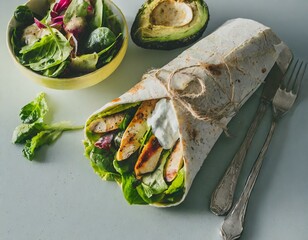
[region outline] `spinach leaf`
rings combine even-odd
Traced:
[[[114,41],[111,45],[101,51],[97,53],[96,52],[89,54],[85,54],[71,59],[70,67],[75,70],[81,72],[89,72],[93,71],[97,69],[102,66],[97,66],[100,60],[100,56],[108,55],[108,52],[113,49],[116,45],[117,41]],[[113,56],[110,57],[113,58]]]
[[[159,202],[164,203],[175,203],[181,200],[184,194],[185,190],[184,186],[183,188],[178,189],[177,191],[171,194],[166,194],[162,200]]]
[[[66,60],[70,55],[72,48],[69,42],[61,32],[54,28],[49,28],[50,34],[44,36],[38,41],[37,41],[31,45],[27,45],[23,47],[20,51],[21,57],[24,65],[29,67],[35,71],[42,71],[56,66],[60,64]]]
[[[116,160],[116,159],[113,161],[113,165],[117,172],[121,174],[130,173],[134,171],[134,167],[138,158],[138,153],[136,152],[134,152],[129,158],[121,161]]]
[[[63,62],[56,66],[49,68],[42,72],[42,73],[44,76],[53,77],[57,77],[63,73],[69,64],[71,62],[67,60]]]
[[[86,48],[87,52],[91,53],[92,52],[99,52],[103,50],[108,47],[115,42],[116,38],[115,34],[107,27],[99,27],[92,31],[89,36],[86,44]]]
[[[152,131],[151,127],[150,128],[149,126],[147,130],[143,136],[140,140],[140,144],[139,153],[141,153],[142,149],[146,143],[147,143],[149,139],[152,135]]]
[[[42,122],[46,113],[48,112],[48,107],[45,98],[45,93],[42,92],[38,94],[35,99],[23,107],[22,108],[19,115],[23,123],[27,123]]]
[[[13,51],[18,60],[23,64],[23,62],[21,58],[21,54],[19,52],[22,47],[24,44],[21,39],[22,39],[23,31],[23,27],[19,26],[17,27],[12,29],[12,33],[11,38],[10,40]]]
[[[32,44],[28,45],[26,45],[22,48],[21,49],[19,53],[21,54],[22,62],[23,60],[25,66],[31,63],[35,63],[43,59],[48,55],[52,56],[52,55],[56,50],[56,44],[53,40],[53,39],[52,35],[48,34],[43,37],[38,41]]]
[[[133,115],[127,114],[125,114],[124,118],[120,124],[119,127],[120,130],[125,130],[129,124],[133,117]]]
[[[123,120],[120,124],[119,127],[120,130],[125,130],[131,121],[135,114],[137,110],[137,107],[133,107],[127,110]]]
[[[104,65],[110,62],[116,55],[119,51],[122,45],[123,41],[123,35],[121,32],[117,37],[114,43],[107,48],[98,53],[100,57],[97,66],[97,68],[99,68]]]
[[[29,8],[28,6],[24,5],[19,5],[14,12],[14,17],[16,20],[18,22],[23,25],[29,25],[33,23],[34,21],[34,17],[32,12]]]
[[[102,50],[98,53],[99,57],[103,57],[104,55],[108,55],[109,52],[113,49],[119,47],[117,46],[119,41],[120,39],[121,41],[122,35],[123,34],[119,34],[119,36],[117,36],[114,42],[110,45],[104,49]]]
[[[116,160],[113,161],[113,165],[117,172],[121,174],[132,172],[133,170],[134,165],[133,165],[131,161],[130,160],[129,162],[130,158],[124,161],[120,161]]]

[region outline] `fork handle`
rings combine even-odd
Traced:
[[[240,147],[235,155],[232,160],[224,175],[216,187],[212,195],[211,199],[210,208],[213,213],[217,215],[225,215],[230,209],[232,205],[233,201],[234,194],[237,183],[238,178],[242,168],[242,166],[248,150],[251,144],[253,138],[256,132],[256,130],[260,123],[266,111],[268,104],[268,102],[262,99],[259,105],[253,121],[250,126],[242,143]]]
[[[243,231],[243,226],[248,202],[252,191],[260,171],[265,155],[268,149],[270,143],[277,123],[275,119],[272,119],[271,127],[268,134],[264,144],[259,154],[247,179],[242,193],[239,199],[225,219],[222,226],[221,231],[224,240],[231,240],[238,239]]]

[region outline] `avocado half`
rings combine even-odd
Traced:
[[[209,18],[209,13],[207,5],[203,0],[149,0],[141,6],[137,14],[131,29],[131,37],[135,44],[143,48],[169,50],[186,46],[194,42],[201,37],[207,25]]]

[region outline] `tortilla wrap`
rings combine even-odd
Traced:
[[[108,103],[91,115],[86,123],[86,134],[85,145],[88,147],[93,145],[93,141],[89,135],[89,127],[91,123],[113,109],[124,104],[138,103],[153,99],[167,99],[170,103],[175,114],[179,132],[180,143],[182,147],[184,179],[183,194],[174,200],[165,201],[158,198],[145,203],[156,206],[173,206],[182,202],[186,196],[198,171],[220,135],[225,130],[228,123],[239,109],[263,82],[276,61],[281,70],[285,72],[292,58],[292,54],[288,47],[275,35],[271,29],[255,21],[246,19],[234,19],[228,21],[211,34],[198,42],[162,68],[146,73],[138,84],[121,96]],[[127,189],[127,183],[118,180],[124,193]],[[105,178],[96,165],[92,163],[95,170],[101,177]]]

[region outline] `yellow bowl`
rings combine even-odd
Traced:
[[[22,73],[35,82],[41,85],[49,88],[66,90],[75,89],[79,89],[89,87],[94,85],[100,82],[105,79],[115,71],[120,64],[124,57],[128,46],[128,28],[127,23],[123,14],[119,8],[110,0],[105,0],[105,4],[107,4],[115,15],[117,16],[120,23],[121,23],[123,36],[123,42],[121,47],[119,51],[112,61],[100,68],[90,73],[85,74],[81,76],[69,78],[53,78],[44,76],[37,73],[31,70],[20,64],[13,51],[11,44],[11,38],[12,30],[17,24],[13,16],[10,21],[7,30],[7,44],[12,57]],[[49,0],[29,0],[26,4],[32,11],[39,14],[46,13],[49,7]]]

